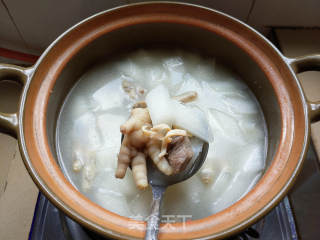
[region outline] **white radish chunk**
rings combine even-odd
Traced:
[[[172,101],[172,105],[174,109],[173,121],[173,125],[177,128],[185,129],[186,130],[193,135],[203,140],[208,142],[212,142],[213,140],[212,132],[205,114],[203,111],[196,107],[182,104],[177,101],[173,100]]]
[[[164,123],[170,126],[174,125],[176,128],[180,128],[185,130],[197,137],[203,140],[208,142],[212,142],[213,138],[211,133],[211,129],[208,122],[207,118],[204,112],[198,108],[194,106],[189,105],[185,105],[176,100],[171,99],[167,88],[162,85],[159,86],[150,91],[146,97],[146,101],[149,111],[152,122],[154,126],[161,123]]]
[[[171,104],[171,99],[167,87],[166,89],[163,85],[159,85],[159,86],[153,89],[147,94],[146,98],[146,102],[152,122],[153,126],[164,123],[170,126],[171,128],[172,124],[172,118],[173,114]]]

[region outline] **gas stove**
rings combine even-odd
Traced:
[[[320,184],[320,175],[319,162],[312,144],[311,144],[302,170],[291,192],[271,212],[258,222],[241,233],[228,239],[229,240],[251,240],[255,239],[264,240],[296,240],[300,239],[305,240],[317,240],[320,232],[318,225],[320,218],[320,208],[318,207],[320,196],[319,190]],[[40,192],[37,202],[31,230],[29,236],[29,240],[76,240],[104,240],[107,239],[83,227],[69,218],[55,207]]]
[[[311,144],[302,170],[293,188],[287,197],[284,198],[271,212],[258,222],[238,235],[228,238],[228,240],[251,240],[255,239],[264,240],[269,240],[273,239],[278,240],[309,240],[318,239],[320,230],[315,226],[320,219],[320,209],[318,205],[320,197],[319,190],[320,183],[319,162],[312,144]],[[40,193],[38,197],[33,220],[29,236],[29,240],[76,240],[105,240],[107,239],[85,228],[72,220],[59,210],[46,199],[44,195]]]
[[[319,162],[312,143],[311,143],[301,172],[293,188],[285,198],[266,216],[254,225],[239,234],[227,239],[230,240],[251,240],[255,239],[264,240],[314,240],[319,239],[320,230],[319,226],[320,216],[320,209],[319,205],[320,195],[320,173]],[[76,240],[105,240],[107,239],[83,227],[69,218],[55,207],[40,193],[38,197],[32,224],[29,236],[29,240]]]
[[[46,199],[44,195],[40,193],[38,197],[35,213],[29,237],[29,240],[58,240],[105,240],[108,239],[98,235],[97,234],[86,229],[68,217],[60,211]],[[265,217],[254,225],[238,235],[228,238],[228,240],[239,240],[252,239],[269,240],[273,239],[294,240],[298,240],[295,223],[288,197],[286,197],[280,204]]]

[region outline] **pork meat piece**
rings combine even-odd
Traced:
[[[176,174],[184,170],[192,158],[194,154],[192,148],[191,143],[188,137],[184,136],[174,136],[171,142],[168,146],[168,154],[167,158],[170,165],[173,169],[173,174]]]

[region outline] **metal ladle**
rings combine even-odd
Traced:
[[[160,222],[160,212],[161,202],[165,191],[167,187],[183,181],[191,177],[200,169],[204,162],[206,158],[209,147],[209,144],[203,140],[202,148],[197,157],[186,169],[179,173],[174,175],[168,176],[159,171],[152,161],[147,161],[147,173],[148,181],[151,186],[152,190],[153,198],[151,206],[151,212],[148,218],[147,223],[147,227],[145,236],[144,240],[154,240],[158,239],[159,226]],[[122,142],[123,135],[121,140]]]
[[[160,212],[161,202],[165,191],[168,186],[181,182],[189,178],[195,174],[199,170],[203,164],[206,158],[209,146],[208,142],[203,142],[202,149],[190,167],[179,173],[174,175],[168,176],[159,171],[155,166],[152,161],[147,161],[147,173],[149,184],[151,185],[153,197],[151,208],[151,212],[148,218],[147,224],[147,228],[144,240],[154,240],[158,239],[158,235],[160,220]]]

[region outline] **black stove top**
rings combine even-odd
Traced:
[[[55,207],[40,193],[38,197],[35,213],[29,237],[29,240],[76,240],[106,240],[106,239],[86,229],[69,218]],[[269,240],[273,239],[280,240],[296,240],[298,239],[294,220],[289,201],[287,196],[277,207],[264,218],[256,224],[239,235],[227,239],[230,240],[241,240],[250,239]]]
[[[319,162],[312,144],[311,144],[302,170],[293,188],[287,197],[265,217],[254,225],[239,235],[227,239],[230,240],[251,240],[255,239],[264,240],[314,240],[319,239],[320,231],[319,225],[320,217],[320,209],[319,205],[320,199],[320,173]],[[106,239],[84,228],[77,223],[73,221],[56,208],[40,193],[38,198],[32,225],[29,236],[29,240],[94,240],[104,240]]]

